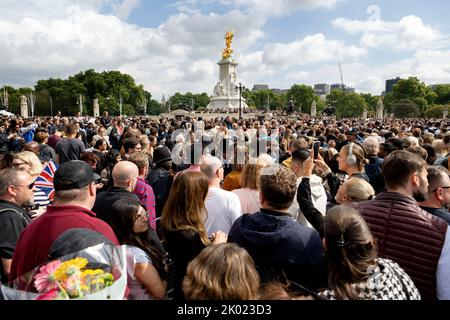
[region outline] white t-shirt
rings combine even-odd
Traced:
[[[210,187],[205,202],[205,206],[208,214],[205,225],[208,235],[215,232],[220,231],[228,234],[234,221],[241,216],[241,207],[239,197],[234,193],[214,187]]]

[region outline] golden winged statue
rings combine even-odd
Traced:
[[[232,42],[234,35],[235,34],[231,31],[227,31],[225,37],[226,43],[226,47],[227,48],[223,49],[222,54],[223,59],[227,59],[231,57],[234,51],[231,48]]]

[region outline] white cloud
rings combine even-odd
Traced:
[[[367,50],[356,46],[348,46],[339,41],[326,39],[326,37],[322,34],[317,34],[313,35],[309,35],[302,39],[286,44],[277,43],[268,45],[263,56],[264,61],[268,64],[275,64],[283,68],[307,65],[317,63],[322,63],[328,61],[336,61],[337,64],[340,60],[355,60],[364,56],[367,54]]]
[[[391,48],[395,50],[400,50],[413,51],[424,47],[432,45],[438,40],[442,38],[438,30],[433,29],[433,27],[424,24],[421,18],[413,15],[404,17],[399,22],[394,22],[379,20],[369,20],[365,21],[357,20],[349,20],[345,18],[338,18],[331,23],[335,26],[351,34],[362,34],[361,39],[361,45],[371,48]]]
[[[299,10],[307,9],[326,8],[333,8],[339,0],[263,0],[265,1],[257,0],[232,0],[228,2],[240,7],[246,7],[251,12],[255,11],[264,13],[268,15],[276,15],[278,16],[290,14]]]
[[[278,43],[262,43],[266,38],[263,28],[269,15],[288,13],[288,5],[292,6],[292,11],[307,8],[333,6],[338,1],[281,1],[275,11],[266,14],[267,3],[249,0],[247,4],[239,0],[227,0],[235,9],[223,14],[194,12],[190,14],[180,12],[171,16],[156,28],[144,28],[124,21],[131,7],[139,1],[103,0],[18,1],[1,0],[9,5],[0,14],[0,87],[4,82],[15,86],[34,85],[36,80],[57,77],[64,78],[79,71],[93,68],[98,71],[109,70],[119,70],[131,75],[158,99],[176,92],[206,92],[211,94],[218,77],[218,62],[225,44],[223,39],[225,30],[236,29],[233,45],[235,56],[239,63],[238,76],[245,86],[250,87],[255,83],[266,83],[275,88],[288,88],[295,83],[307,83],[340,82],[337,62],[344,61],[344,81],[360,90],[379,94],[384,88],[385,79],[397,76],[417,75],[430,83],[450,81],[450,51],[445,49],[419,50],[409,58],[391,64],[370,66],[364,60],[368,55],[370,45],[352,45],[328,37],[320,33],[308,35],[290,42]],[[394,41],[418,45],[416,37],[405,28],[413,22],[420,32],[422,39],[430,39],[428,26],[403,18],[402,22],[382,22],[378,25],[341,20],[335,23],[347,31],[357,30],[356,34],[374,34],[377,41],[390,45]],[[207,0],[191,0],[188,7],[192,8]],[[237,10],[245,6],[249,8],[248,13]],[[381,38],[393,35],[396,40]]]

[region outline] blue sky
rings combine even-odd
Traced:
[[[218,63],[224,43],[223,36],[228,29],[235,29],[235,38],[233,43],[234,57],[239,63],[238,77],[248,88],[257,83],[265,83],[274,88],[288,88],[294,84],[336,83],[340,81],[338,63],[342,64],[345,82],[359,92],[382,93],[386,78],[416,76],[428,84],[450,83],[450,25],[448,21],[450,2],[442,0],[421,1],[311,0],[183,0],[173,1],[151,0],[42,0],[38,2],[29,0],[0,0],[1,10],[0,15],[0,85],[31,86],[39,79],[51,77],[66,77],[81,70],[93,68],[98,71],[119,70],[130,74],[158,99],[176,92],[206,92],[211,94],[218,77]]]

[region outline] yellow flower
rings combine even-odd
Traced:
[[[82,273],[82,277],[85,278],[87,276],[94,277],[102,275],[104,272],[103,270],[97,269],[95,270],[91,269],[87,269]]]
[[[56,280],[59,281],[66,279],[66,278],[81,272],[81,269],[85,267],[87,265],[88,261],[87,259],[81,258],[74,258],[76,259],[69,260],[62,263],[57,270],[56,270],[54,275]]]

